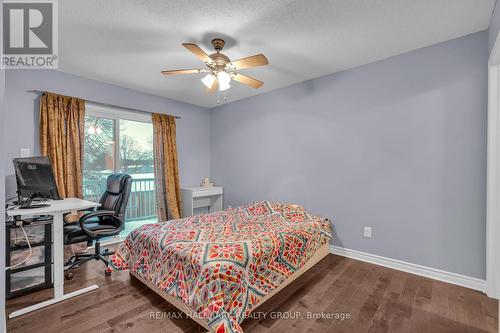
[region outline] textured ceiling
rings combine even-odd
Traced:
[[[354,67],[458,37],[487,29],[495,0],[305,0],[301,1],[278,0],[226,1],[166,0],[59,0],[59,36],[60,70],[82,76],[206,107],[217,106],[216,95],[205,93],[200,74],[164,77],[159,72],[164,69],[201,68],[203,64],[180,45],[184,42],[196,42],[209,54],[211,50],[210,39],[221,36],[228,42],[223,52],[232,59],[263,52],[269,60],[271,65],[241,71],[265,82],[264,87],[258,90],[233,82],[227,96],[229,102],[266,92],[295,83]]]

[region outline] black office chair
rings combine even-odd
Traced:
[[[124,174],[111,174],[107,179],[107,186],[106,191],[102,196],[100,200],[101,206],[96,210],[85,214],[79,218],[78,223],[66,223],[64,226],[64,245],[72,244],[86,241],[90,247],[95,240],[95,253],[78,253],[71,257],[65,265],[65,277],[70,280],[72,277],[71,269],[75,268],[84,263],[94,259],[103,261],[106,265],[105,276],[111,276],[111,270],[109,267],[110,262],[106,257],[115,253],[106,249],[101,252],[100,243],[101,238],[117,235],[124,229],[126,207],[129,199],[131,188],[132,179],[130,175]]]

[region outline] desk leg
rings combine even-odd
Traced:
[[[63,230],[64,222],[62,213],[57,213],[53,215],[53,238],[53,274],[54,296],[55,299],[60,298],[64,295],[64,249]]]
[[[13,318],[39,309],[85,293],[97,289],[98,285],[93,285],[65,294],[64,291],[64,241],[63,228],[64,224],[63,217],[63,213],[54,213],[53,216],[52,232],[53,238],[53,274],[54,294],[54,298],[13,312],[9,314],[9,318]]]

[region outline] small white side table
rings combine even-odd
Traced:
[[[195,214],[193,212],[195,208],[203,208],[207,207],[210,212],[218,211],[223,209],[223,187],[191,187],[187,188],[182,188],[183,214],[183,217],[193,216]]]

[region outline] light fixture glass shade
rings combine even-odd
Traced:
[[[219,89],[220,91],[224,91],[230,88],[230,84],[229,83],[225,84],[223,84],[219,83]]]
[[[231,78],[229,74],[223,71],[222,71],[218,73],[219,90],[222,91],[226,90],[230,88],[230,84]]]
[[[211,88],[215,80],[216,79],[214,75],[210,74],[209,74],[200,80],[204,83],[203,84],[208,88]]]

